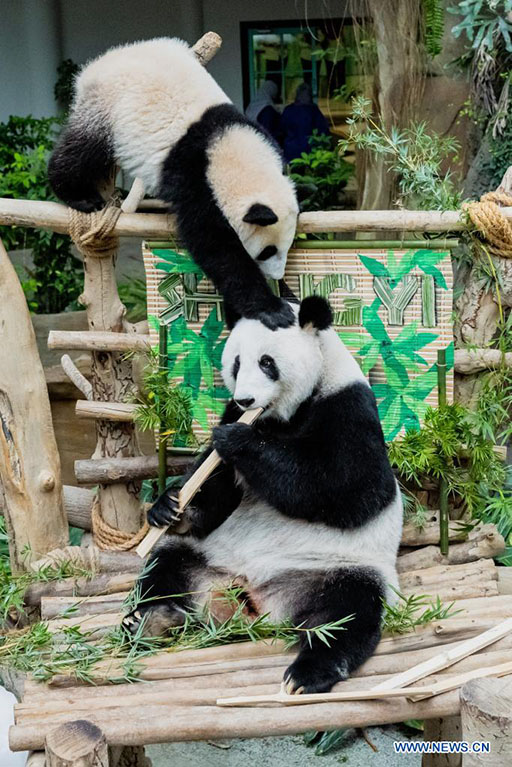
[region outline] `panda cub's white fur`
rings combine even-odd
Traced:
[[[170,148],[184,135],[192,123],[198,120],[208,107],[232,102],[197,59],[187,43],[176,38],[158,38],[115,47],[88,63],[76,79],[73,112],[86,129],[89,122],[96,124],[101,118],[112,132],[116,160],[125,171],[142,179],[147,193],[157,196],[159,192],[161,168]]]

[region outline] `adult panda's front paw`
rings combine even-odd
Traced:
[[[347,665],[344,661],[335,662],[316,657],[308,654],[307,658],[299,656],[285,671],[283,679],[283,691],[290,695],[328,692],[336,683],[347,679],[349,675]]]
[[[180,509],[179,511],[179,504],[177,496],[164,492],[147,512],[147,519],[149,524],[156,527],[163,527],[179,523],[183,517]]]
[[[245,449],[254,435],[252,428],[248,424],[235,423],[218,426],[213,429],[212,442],[214,448],[223,460],[229,461]]]

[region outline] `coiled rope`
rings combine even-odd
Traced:
[[[505,258],[512,258],[512,224],[503,214],[501,207],[512,207],[512,195],[505,192],[499,192],[495,191],[484,194],[479,201],[473,202],[464,206],[473,224],[485,237],[488,250],[493,255]]]

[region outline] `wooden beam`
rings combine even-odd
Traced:
[[[455,349],[454,366],[455,372],[468,375],[486,370],[498,369],[503,366],[507,368],[512,368],[512,352],[503,353],[498,349],[488,349],[479,348],[475,349]]]
[[[158,457],[154,456],[142,456],[123,458],[112,458],[77,460],[74,465],[76,478],[79,484],[94,485],[99,483],[104,484],[137,480],[156,478],[158,474]],[[193,460],[191,455],[167,455],[167,474],[170,476],[183,474],[190,466]]]
[[[77,400],[75,410],[78,417],[84,418],[123,422],[128,423],[133,421],[136,408],[135,404],[112,402],[106,401],[106,402],[83,400]]]
[[[357,211],[326,211],[301,213],[298,220],[297,233],[368,231],[394,232],[399,231],[427,231],[448,232],[465,230],[466,225],[459,211],[422,211],[394,210],[372,211],[361,210]],[[69,233],[68,210],[66,206],[57,203],[27,200],[0,198],[0,225],[14,225],[32,228],[47,228],[60,233]],[[121,213],[113,233],[122,236],[134,236],[157,240],[167,240],[176,230],[174,217],[169,214],[131,213]],[[502,208],[501,211],[507,219],[512,219],[512,208]]]
[[[93,351],[109,351],[114,352],[147,350],[151,344],[149,336],[135,333],[104,332],[86,331],[50,331],[48,338],[48,349],[55,349]]]

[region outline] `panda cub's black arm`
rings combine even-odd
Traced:
[[[203,484],[185,513],[191,528],[191,532],[195,537],[202,538],[218,527],[239,505],[242,495],[242,491],[235,481],[235,471],[233,466],[222,463]],[[177,495],[176,490],[170,489],[160,496],[148,512],[148,523],[158,526],[172,523],[172,516],[178,505],[172,498]],[[230,424],[237,420],[242,413],[231,400],[228,404],[221,420],[221,424]],[[210,444],[203,452],[185,476],[185,480],[189,478],[206,459],[214,449]]]

